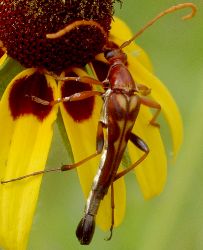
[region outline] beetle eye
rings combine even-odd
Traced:
[[[107,60],[115,56],[115,54],[114,50],[108,50],[104,52],[104,56]]]

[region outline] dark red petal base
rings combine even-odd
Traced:
[[[97,77],[101,82],[105,80],[108,74],[109,68],[109,64],[105,63],[101,61],[95,60],[93,60],[92,63],[92,65],[97,76]]]
[[[81,122],[85,120],[90,118],[92,114],[95,102],[95,98],[93,97],[91,97],[84,100],[72,102],[66,102],[63,104],[68,114],[77,122]],[[62,98],[63,97],[67,97],[76,93],[80,93],[79,92],[92,90],[92,86],[89,85],[81,82],[71,81],[66,81],[63,85],[61,89]],[[78,76],[74,73],[70,73],[66,76]]]
[[[12,117],[15,119],[19,118],[21,116],[31,114],[35,116],[40,120],[42,121],[50,112],[52,108],[51,106],[47,106],[34,102],[31,98],[31,96],[35,96],[44,100],[48,101],[52,101],[53,99],[53,93],[51,87],[48,86],[47,83],[46,79],[44,75],[38,72],[24,78],[19,79],[15,81],[10,91],[9,100],[9,105]]]

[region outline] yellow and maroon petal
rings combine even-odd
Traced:
[[[49,101],[58,98],[56,82],[51,77],[47,76],[46,77],[35,69],[29,69],[22,72],[14,78],[8,86],[1,100],[0,105],[0,177],[1,181],[19,177],[40,170],[44,169],[53,134],[52,125],[56,118],[57,111],[57,107],[50,107],[44,106],[31,100],[31,95],[33,95]],[[37,176],[22,180],[0,185],[0,246],[8,250],[24,250],[26,247],[33,216],[35,209],[42,177],[43,176]]]
[[[64,103],[60,104],[60,107],[66,130],[71,144],[75,162],[77,162],[83,159],[96,152],[96,137],[97,125],[100,117],[100,113],[102,102],[101,97],[91,97],[85,100],[70,103]],[[85,197],[87,197],[91,188],[92,182],[98,168],[100,156],[93,159],[78,167],[77,169],[80,181]],[[124,216],[125,208],[125,185],[123,179],[120,180],[115,183],[115,200],[116,204],[115,215],[115,225],[117,226],[122,220]],[[97,224],[104,230],[109,229],[111,224],[111,208],[110,191],[104,199],[101,204],[97,217]],[[79,82],[72,81],[68,81],[60,85],[60,90],[62,97],[69,96],[74,93],[92,89],[92,86]],[[87,75],[87,73],[80,69],[74,69],[68,76],[74,76],[78,75],[80,76]]]

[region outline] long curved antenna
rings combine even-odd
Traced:
[[[153,24],[159,19],[164,16],[177,10],[179,10],[184,8],[188,8],[188,7],[192,9],[192,11],[191,13],[187,15],[182,17],[183,20],[192,18],[196,13],[197,9],[195,5],[192,3],[183,3],[171,7],[162,12],[153,19],[150,21],[139,31],[129,40],[123,43],[120,47],[120,49],[122,49],[127,46],[139,36],[149,27]]]
[[[49,34],[46,35],[47,40],[48,39],[52,39],[61,38],[59,37],[63,36],[72,30],[78,27],[79,26],[92,26],[97,28],[100,29],[100,30],[106,40],[108,36],[107,34],[101,25],[95,21],[91,20],[79,20],[77,21],[76,21],[68,25],[62,29],[55,33]]]

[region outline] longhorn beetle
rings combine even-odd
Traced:
[[[61,77],[55,76],[56,79],[65,81],[72,80],[88,83],[91,85],[100,85],[104,87],[105,92],[93,91],[85,91],[66,97],[55,100],[51,102],[41,99],[35,96],[31,96],[32,100],[43,105],[54,105],[61,102],[66,102],[82,100],[97,95],[102,96],[104,101],[101,113],[101,117],[98,123],[96,142],[96,152],[88,157],[77,163],[70,165],[64,165],[59,168],[36,172],[10,180],[2,181],[2,184],[40,174],[53,171],[67,171],[75,168],[99,154],[102,154],[98,170],[93,182],[91,191],[87,200],[83,218],[80,221],[76,230],[77,237],[81,244],[88,245],[91,241],[94,233],[95,225],[95,218],[101,201],[107,193],[111,186],[111,198],[112,216],[109,239],[111,240],[114,223],[114,198],[113,183],[140,164],[148,156],[149,149],[146,143],[138,136],[131,132],[139,112],[140,105],[144,105],[157,110],[149,123],[154,126],[159,126],[156,119],[161,110],[161,106],[156,102],[145,97],[151,92],[146,86],[136,83],[132,77],[126,66],[127,60],[127,56],[122,50],[138,37],[144,31],[161,17],[180,9],[188,7],[192,8],[192,13],[182,18],[188,19],[194,16],[196,12],[196,8],[194,4],[190,3],[183,3],[172,7],[162,12],[148,23],[129,40],[125,42],[117,49],[112,48],[109,43],[103,48],[104,55],[110,66],[106,79],[102,82],[90,77]],[[129,140],[144,153],[134,164],[121,172],[117,173],[121,161]],[[72,29],[81,25],[90,25],[98,27],[104,32],[102,27],[94,21],[78,21],[53,34],[48,34],[46,38],[53,39],[63,36]],[[107,129],[107,135],[105,140],[103,130]]]

